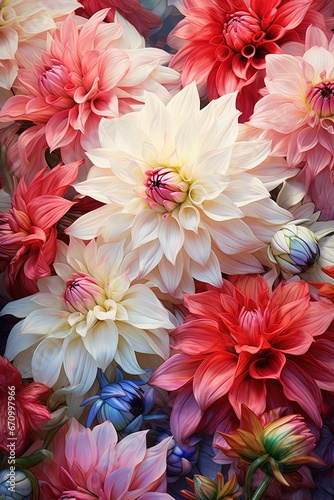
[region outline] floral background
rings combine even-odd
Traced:
[[[231,500],[235,499],[332,500],[334,494],[334,0],[59,0],[0,0],[0,306],[0,499],[155,500]]]

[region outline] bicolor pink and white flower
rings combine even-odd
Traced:
[[[183,87],[195,80],[201,90],[201,95],[208,95],[209,101],[229,92],[240,90],[238,102],[239,109],[244,112],[243,121],[251,115],[254,103],[260,98],[257,90],[262,86],[267,54],[282,53],[281,45],[290,40],[304,40],[307,23],[305,18],[308,14],[308,21],[325,28],[325,21],[319,13],[309,12],[312,0],[273,0],[265,2],[261,0],[227,0],[223,2],[216,0],[184,0],[185,17],[168,36],[168,43],[178,50],[170,65],[181,73]]]
[[[217,286],[221,286],[221,271],[226,273],[261,272],[263,268],[251,253],[265,246],[264,240],[271,239],[279,222],[291,220],[291,214],[271,200],[266,185],[272,189],[290,175],[284,161],[265,161],[270,153],[270,143],[265,141],[238,140],[238,112],[235,106],[236,94],[229,94],[211,102],[207,107],[201,110],[199,96],[194,83],[181,91],[165,106],[157,96],[147,94],[145,107],[140,111],[112,120],[102,120],[100,127],[101,148],[90,151],[88,156],[94,164],[86,181],[76,184],[75,189],[82,194],[87,194],[107,205],[80,218],[67,230],[69,234],[86,240],[101,233],[106,241],[123,238],[127,234],[134,249],[138,250],[140,275],[171,296],[182,297],[182,291],[194,291],[193,278],[208,282]],[[275,178],[271,175],[275,168]]]
[[[0,32],[0,87],[4,89],[10,90],[16,78],[18,71],[19,62],[27,50],[31,52],[35,47],[46,46],[47,32],[53,32],[56,28],[58,23],[64,20],[65,17],[79,7],[80,3],[76,0],[62,0],[55,2],[48,0],[33,0],[28,3],[24,0],[7,0],[0,3],[0,17],[1,21]]]
[[[170,61],[171,56],[161,49],[144,48],[144,40],[134,28],[117,14],[114,23],[104,23],[107,9],[98,12],[82,25],[77,27],[74,16],[69,16],[55,32],[50,40],[48,50],[41,51],[39,57],[20,68],[16,88],[17,94],[7,101],[0,112],[0,121],[6,122],[28,120],[33,125],[22,132],[18,139],[17,154],[24,160],[37,149],[42,150],[48,148],[52,151],[59,147],[63,162],[68,162],[85,158],[85,151],[99,145],[98,136],[98,125],[102,117],[114,118],[142,106],[145,100],[144,90],[153,92],[166,103],[170,100],[171,96],[168,86],[177,88],[179,77],[178,72],[162,66]],[[85,178],[83,168],[80,178]]]
[[[195,427],[206,413],[216,419],[219,412],[224,419],[229,403],[239,419],[242,402],[258,415],[277,406],[291,407],[309,417],[315,424],[317,428],[321,428],[321,416],[322,390],[333,391],[334,385],[331,368],[334,358],[333,333],[325,333],[334,318],[334,307],[330,301],[312,301],[307,284],[301,281],[280,283],[271,295],[266,281],[261,275],[237,276],[225,281],[221,289],[215,289],[209,285],[203,285],[203,292],[195,294],[185,294],[184,302],[189,311],[184,322],[171,333],[173,347],[177,352],[153,373],[150,383],[166,390],[177,391],[171,417],[171,429],[180,438],[186,438],[189,428],[193,427],[191,432],[198,432]],[[182,425],[183,420],[189,423]]]
[[[139,366],[135,353],[154,354],[165,360],[169,354],[169,336],[167,330],[174,327],[169,314],[151,290],[146,285],[133,283],[134,277],[131,267],[132,255],[125,255],[123,242],[112,244],[99,244],[93,239],[86,245],[79,240],[71,239],[69,247],[59,240],[54,265],[56,275],[45,278],[38,281],[39,292],[29,297],[8,303],[0,314],[11,314],[19,318],[26,318],[13,326],[8,339],[5,354],[25,376],[33,377],[35,381],[42,382],[50,387],[58,387],[71,385],[78,386],[77,393],[86,394],[95,381],[98,367],[105,371],[114,359],[127,373],[138,374],[143,373],[145,367]]]
[[[11,202],[11,207],[5,212],[0,213],[0,271],[4,271],[3,284],[4,288],[13,300],[29,295],[38,291],[37,280],[51,274],[53,261],[56,253],[57,223],[75,203],[63,198],[71,184],[76,180],[79,166],[82,162],[75,162],[64,165],[59,165],[47,173],[42,169],[37,173],[30,183],[26,183],[25,179],[21,178],[16,187]]]
[[[52,462],[41,463],[36,467],[31,469],[39,483],[42,497],[49,500],[71,498],[79,500],[108,500],[112,499],[123,500],[172,500],[171,496],[166,493],[166,458],[169,442],[168,438],[155,446],[147,449],[146,440],[147,431],[135,432],[118,442],[117,433],[111,422],[107,421],[91,429],[83,427],[78,421],[72,418],[69,422],[62,426],[55,436],[52,449],[54,454]]]
[[[290,167],[296,167],[302,162],[306,162],[305,168],[309,169],[312,180],[324,167],[333,170],[334,160],[334,37],[329,41],[322,31],[314,27],[309,27],[307,33],[303,55],[277,54],[268,55],[266,59],[266,73],[264,95],[256,105],[249,123],[254,126],[265,131],[264,137],[272,139],[273,147],[273,154],[286,157]],[[289,44],[289,50],[300,53],[300,44]]]

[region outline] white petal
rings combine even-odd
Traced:
[[[223,282],[219,262],[217,256],[211,251],[210,256],[205,265],[201,265],[195,262],[191,262],[191,272],[193,277],[198,280],[204,282],[211,284],[217,287],[221,287]]]
[[[202,207],[203,212],[211,219],[215,221],[226,221],[232,219],[244,218],[243,212],[226,196],[222,194],[213,200],[208,200],[203,202]]]
[[[263,244],[254,235],[246,224],[242,221],[238,219],[232,219],[234,220],[225,221],[221,223],[216,223],[216,224],[206,221],[206,227],[220,250],[228,254],[233,254],[246,251],[250,252],[259,249]]]
[[[144,245],[139,248],[139,253],[138,257],[139,263],[139,272],[138,277],[139,279],[145,276],[155,268],[159,263],[163,255],[163,252],[159,241],[157,240],[148,243]]]
[[[158,238],[158,227],[160,219],[157,213],[148,208],[137,214],[132,224],[131,229],[131,233],[133,245],[134,248],[137,248],[146,243],[150,242]]]
[[[0,312],[0,316],[5,315],[12,315],[18,318],[23,318],[36,309],[36,306],[32,300],[34,295],[26,297],[9,302],[4,307]]]
[[[117,352],[115,354],[115,360],[120,367],[127,373],[132,374],[139,374],[144,373],[144,369],[140,367],[137,361],[132,345],[124,338],[120,336],[118,346]]]
[[[184,259],[183,254],[184,253],[180,252],[177,257],[175,264],[171,264],[165,257],[162,258],[158,266],[159,271],[165,288],[161,288],[161,291],[166,291],[173,297],[174,297],[180,283],[181,278],[184,271]]]
[[[85,348],[81,338],[74,337],[65,339],[64,344],[64,369],[69,381],[70,385],[80,385],[80,394],[85,394],[91,387],[95,381],[97,370],[97,366],[96,362],[89,352]]]
[[[167,109],[169,112],[179,123],[185,120],[190,116],[191,116],[200,110],[200,101],[198,91],[195,83],[191,83],[175,95],[167,105]]]
[[[211,239],[209,234],[206,229],[199,228],[197,234],[193,232],[187,232],[185,238],[184,246],[185,250],[191,259],[204,267],[206,263],[210,256],[211,246]]]
[[[46,338],[36,348],[32,358],[32,373],[35,381],[43,383],[49,387],[53,387],[58,379],[63,360],[63,341],[55,338]]]
[[[22,322],[18,322],[12,329],[7,340],[4,356],[11,361],[21,352],[29,348],[41,340],[42,337],[40,335],[28,334],[22,335],[21,332]]]
[[[124,298],[121,303],[122,305],[127,311],[130,323],[137,327],[146,329],[165,328],[173,328],[173,326],[169,319],[167,312],[155,295],[149,288],[144,285],[138,284],[139,285],[134,285],[124,294]]]
[[[182,227],[187,230],[196,232],[198,231],[198,227],[200,223],[200,213],[198,209],[189,203],[186,202],[182,204],[178,213],[178,219]]]
[[[271,151],[271,145],[270,141],[241,141],[234,144],[233,149],[231,160],[231,167],[241,168],[245,170],[254,168],[267,158]]]
[[[72,236],[86,240],[93,238],[99,234],[106,223],[118,207],[109,204],[101,207],[86,214],[82,216],[73,223],[70,227],[65,230],[65,233]]]
[[[99,321],[92,329],[88,331],[86,336],[82,338],[84,346],[94,359],[98,367],[105,371],[114,358],[118,343],[118,331],[114,321],[110,320]]]
[[[333,69],[334,63],[333,56],[329,51],[322,47],[312,47],[304,54],[303,59],[308,62],[312,65],[315,71],[315,82],[313,83],[318,83],[324,79],[329,78]],[[326,76],[322,76],[324,71],[326,71]]]
[[[161,219],[158,230],[159,240],[164,254],[169,261],[174,265],[178,254],[183,246],[184,240],[184,233],[178,221],[173,217],[169,217],[165,219]]]

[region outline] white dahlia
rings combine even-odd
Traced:
[[[5,356],[14,363],[24,377],[30,377],[51,387],[79,385],[78,392],[84,395],[95,382],[97,367],[105,371],[113,360],[127,373],[138,374],[145,372],[136,359],[136,353],[156,354],[165,360],[169,355],[169,336],[167,330],[173,328],[170,315],[150,289],[146,285],[133,283],[132,258],[130,254],[124,255],[123,242],[104,244],[98,244],[94,239],[87,245],[80,241],[71,238],[69,246],[59,241],[54,267],[57,275],[41,279],[38,283],[39,292],[33,295],[7,304],[0,314],[10,314],[24,319],[14,326],[9,336],[5,352]]]
[[[87,180],[75,185],[76,191],[107,204],[99,209],[80,218],[67,230],[70,234],[86,240],[100,233],[108,242],[129,236],[133,249],[138,249],[140,274],[148,279],[162,291],[176,297],[182,297],[182,291],[193,292],[193,278],[221,286],[221,272],[232,273],[262,272],[263,268],[251,253],[267,245],[263,240],[274,234],[276,225],[288,222],[292,216],[271,200],[263,179],[269,178],[270,190],[291,175],[284,166],[284,159],[271,165],[265,162],[263,170],[259,167],[270,154],[270,141],[238,140],[238,112],[235,106],[236,93],[223,96],[201,109],[197,90],[194,84],[183,89],[165,106],[154,94],[147,94],[145,107],[141,110],[113,120],[102,120],[99,131],[101,148],[90,151],[88,156],[94,164],[89,173]],[[272,180],[273,168],[277,170],[274,186]]]

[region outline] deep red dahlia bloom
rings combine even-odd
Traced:
[[[15,437],[15,453],[17,457],[23,454],[32,440],[39,436],[41,426],[50,419],[50,413],[46,405],[47,399],[51,393],[51,389],[43,384],[34,382],[27,385],[22,384],[22,377],[16,368],[5,358],[0,356],[0,450],[7,456],[11,454],[7,444],[14,442],[7,438]],[[10,426],[13,421],[12,416],[15,418],[15,429]]]
[[[227,0],[223,2],[216,0],[184,0],[186,16],[169,35],[168,42],[171,46],[179,50],[172,60],[170,66],[182,73],[182,85],[185,86],[195,80],[202,91],[211,100],[230,92],[243,89],[239,96],[238,108],[244,112],[243,120],[250,116],[253,104],[261,97],[257,91],[264,86],[263,82],[266,54],[281,53],[280,46],[287,41],[304,40],[307,24],[311,23],[326,29],[324,16],[318,12],[308,11],[313,0],[244,0]]]
[[[334,391],[332,371],[334,360],[334,333],[326,332],[334,317],[334,306],[328,301],[312,301],[307,283],[300,281],[279,284],[271,296],[265,279],[257,274],[233,278],[233,282],[225,280],[222,289],[216,289],[206,284],[206,291],[195,294],[185,294],[184,302],[189,311],[183,324],[177,327],[172,334],[175,349],[179,351],[155,371],[150,383],[164,389],[177,392],[171,419],[172,423],[191,421],[201,425],[204,415],[212,413],[217,422],[217,413],[221,412],[221,418],[226,419],[226,405],[231,406],[239,419],[242,402],[258,415],[275,407],[289,405],[298,412],[302,412],[320,428],[322,395],[321,390]],[[178,438],[184,438],[189,434],[186,425]]]

